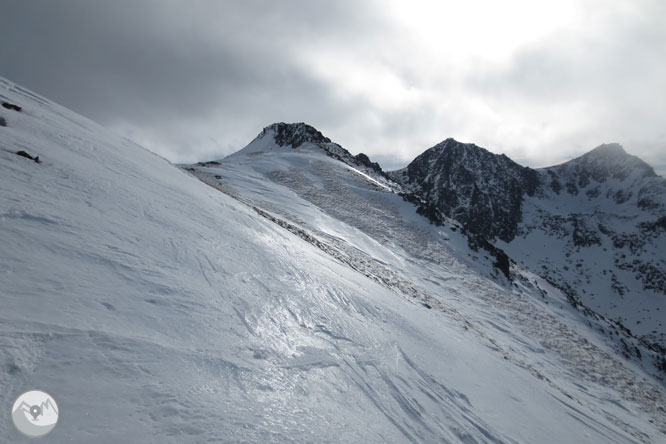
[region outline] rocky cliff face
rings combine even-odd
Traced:
[[[287,124],[282,122],[270,125],[263,129],[259,137],[270,135],[274,138],[276,143],[281,146],[289,146],[293,148],[297,148],[305,142],[316,144],[326,144],[331,143],[330,139],[322,135],[322,133],[313,127],[304,123]]]
[[[445,215],[460,221],[467,230],[490,239],[498,238],[509,242],[516,234],[517,226],[521,219],[521,208],[524,195],[533,196],[539,186],[539,177],[536,171],[519,165],[504,155],[497,155],[475,145],[462,143],[452,139],[446,140],[424,152],[405,168],[391,173],[391,177],[407,189],[421,196],[437,206]]]

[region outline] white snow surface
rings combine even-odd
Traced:
[[[472,255],[458,232],[428,225],[407,203],[334,160],[312,151],[280,151],[239,156],[216,168],[201,168],[196,172],[208,185],[163,159],[77,115],[6,80],[0,78],[0,99],[23,106],[23,112],[0,110],[8,125],[0,128],[0,402],[5,407],[0,442],[35,442],[14,431],[8,411],[18,395],[35,387],[49,392],[59,405],[59,423],[44,442],[150,443],[265,442],[367,443],[500,442],[663,442],[666,437],[663,385],[633,363],[617,358],[604,337],[589,328],[583,317],[568,308],[562,295],[534,276],[512,283],[491,275],[482,255]],[[41,158],[40,164],[14,154],[19,149]]]

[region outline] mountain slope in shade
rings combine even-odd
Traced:
[[[616,144],[605,144],[578,158],[557,166],[535,170],[518,165],[503,155],[493,154],[472,144],[462,144],[449,139],[419,155],[407,168],[388,174],[395,180],[438,207],[442,212],[460,221],[466,229],[479,234],[494,242],[514,260],[563,289],[575,305],[582,304],[607,317],[617,321],[653,346],[666,347],[666,255],[666,180],[656,175],[651,167]]]
[[[666,179],[656,175],[651,167],[636,157],[627,154],[619,144],[606,144],[564,164],[539,170],[541,185],[538,195],[524,198],[523,214],[517,237],[507,244],[499,243],[509,254],[568,291],[574,297],[590,308],[620,322],[639,336],[656,343],[666,346],[666,190]]]
[[[654,180],[658,183],[660,182],[652,167],[637,157],[627,154],[621,145],[613,143],[611,144],[604,144],[577,158],[560,165],[543,169],[551,176],[553,180],[548,184],[557,193],[564,188],[571,195],[578,194],[579,188],[585,188],[593,181],[594,187],[587,191],[593,198],[597,186],[614,179],[621,183],[623,188],[633,187],[637,182]],[[646,201],[647,196],[643,195],[649,190],[641,188],[641,195],[636,197],[635,205],[642,209],[664,211],[663,202],[654,202]],[[623,196],[618,188],[615,195],[611,196],[607,193],[606,197],[612,197],[617,204],[623,204],[632,197],[628,194]]]

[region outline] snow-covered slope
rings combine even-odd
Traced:
[[[483,250],[475,251],[469,248],[469,239],[460,231],[460,225],[450,220],[437,227],[415,213],[415,207],[390,189],[314,147],[281,149],[281,142],[273,137],[273,145],[264,139],[267,148],[247,154],[240,153],[218,162],[187,166],[188,170],[213,187],[239,200],[332,256],[393,291],[395,296],[419,305],[440,316],[443,322],[454,320],[476,341],[484,342],[490,350],[579,405],[608,412],[608,403],[599,399],[635,402],[640,416],[653,409],[656,418],[662,418],[664,413],[651,397],[662,392],[661,386],[644,385],[642,365],[649,371],[653,368],[647,350],[645,361],[627,360],[614,351],[618,341],[626,341],[627,347],[635,348],[631,339],[602,320],[590,319],[571,307],[565,295],[527,270],[514,266],[510,282],[493,267],[493,259]],[[542,437],[536,434],[527,440],[526,430],[532,427],[521,420],[509,427],[508,438],[520,441],[563,441],[563,436]],[[649,441],[654,438],[634,435],[632,439]],[[594,436],[589,439],[607,441],[615,438]],[[290,131],[298,134],[300,124],[293,124]],[[574,441],[585,441],[584,436],[575,436]],[[448,335],[446,329],[438,334]]]
[[[494,279],[481,258],[456,258],[469,251],[458,233],[445,228],[441,233],[421,219],[396,195],[331,156],[295,151],[238,156],[237,162],[195,170],[208,184],[136,145],[6,80],[0,80],[0,99],[20,105],[22,112],[1,111],[8,125],[0,128],[0,402],[7,412],[0,426],[0,442],[33,442],[13,429],[8,411],[15,398],[24,390],[38,388],[48,391],[58,401],[60,420],[47,442],[157,442],[164,443],[239,442],[657,442],[664,438],[663,387],[639,368],[614,357],[604,338],[581,325],[576,313],[567,310],[561,295],[541,281],[508,283],[501,275]],[[376,239],[355,225],[377,219],[380,229],[414,227],[393,249],[389,240],[403,238],[397,231]],[[289,188],[285,166],[302,167],[293,182],[316,188]],[[548,339],[530,332],[532,316],[551,330]],[[339,218],[332,217],[334,199],[363,195],[339,208]],[[384,213],[373,203],[361,219],[357,206],[385,198]],[[423,240],[433,245],[422,258],[405,251],[423,247]],[[544,286],[545,300],[531,300],[537,285]],[[318,207],[298,194],[309,192],[322,203]],[[41,164],[15,154],[20,150],[40,158]],[[269,179],[262,171],[270,161],[277,162]],[[303,225],[286,219],[285,213],[301,215]],[[319,194],[317,184],[340,187]],[[227,173],[237,186],[220,184]]]

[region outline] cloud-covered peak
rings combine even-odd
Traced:
[[[651,177],[656,176],[654,169],[645,162],[636,156],[627,153],[621,145],[617,143],[607,143],[599,146],[581,156],[563,164],[555,168],[562,170],[573,172],[577,175],[583,175],[593,177],[597,182],[602,182],[611,177],[622,180],[636,173],[640,177]]]
[[[599,146],[593,149],[584,155],[587,157],[608,157],[612,156],[617,157],[624,157],[628,155],[621,144],[617,143],[607,143]]]

